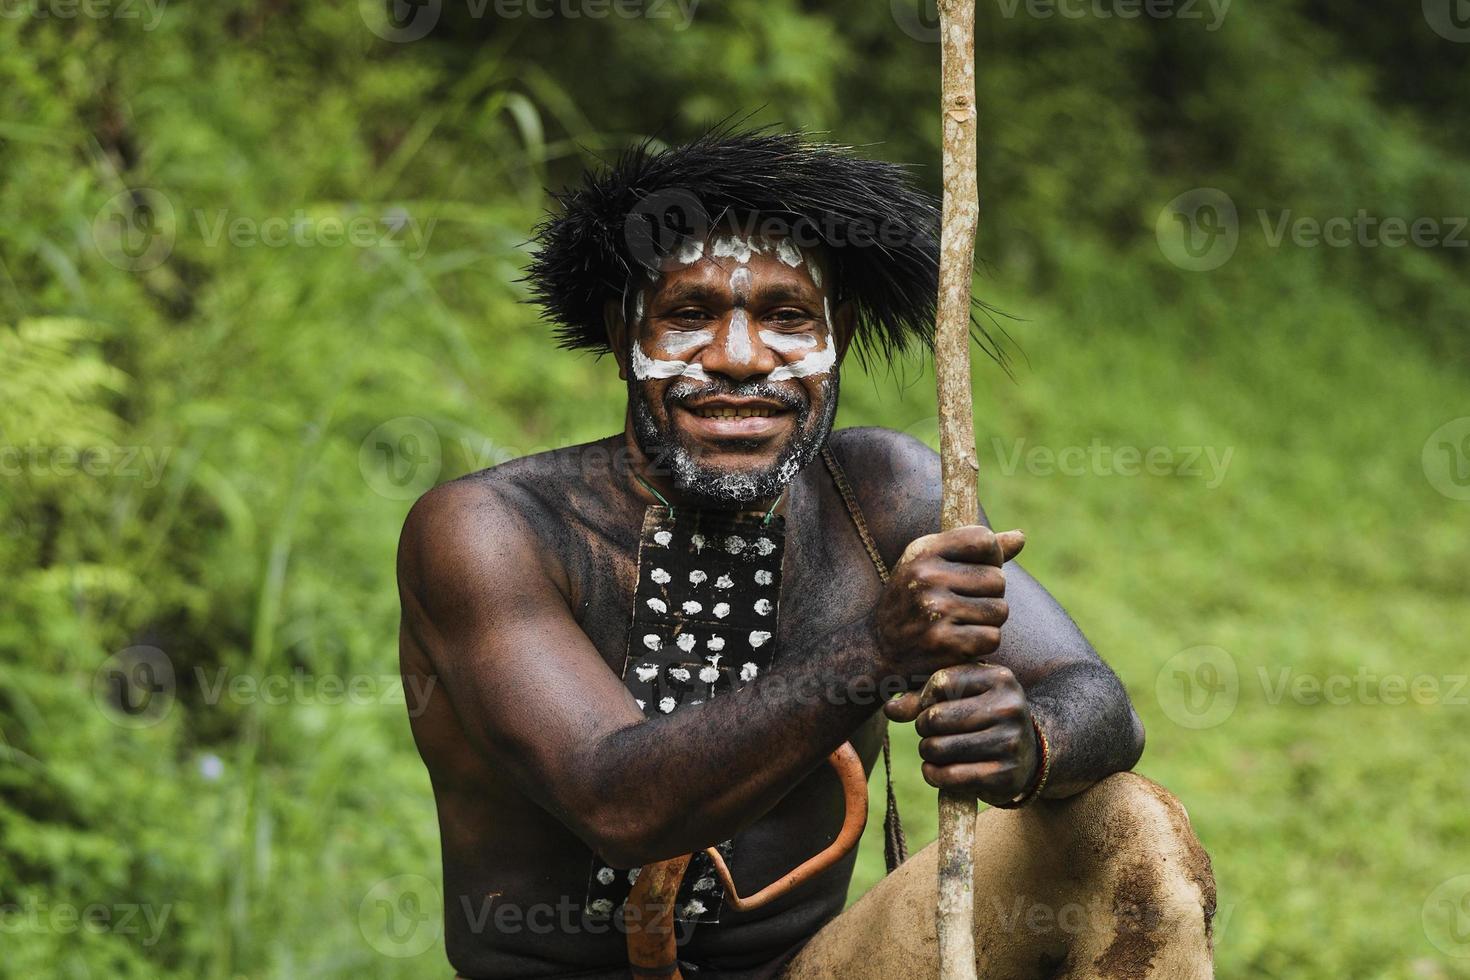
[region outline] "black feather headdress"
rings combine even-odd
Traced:
[[[916,342],[931,343],[937,295],[939,211],[935,199],[914,187],[907,167],[859,157],[849,147],[811,141],[800,135],[761,130],[738,132],[721,126],[685,144],[657,150],[647,141],[623,153],[612,164],[585,173],[579,185],[555,196],[560,208],[535,229],[535,253],[525,278],[563,347],[608,352],[603,306],[609,301],[625,301],[629,285],[692,237],[701,238],[719,223],[737,219],[744,227],[789,229],[802,246],[821,245],[836,299],[853,302],[857,316],[856,348],[861,356],[889,357]]]

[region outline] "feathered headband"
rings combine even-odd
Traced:
[[[580,184],[555,196],[561,208],[536,227],[534,256],[525,278],[563,347],[609,352],[603,309],[607,301],[625,301],[629,286],[693,238],[701,240],[719,223],[735,218],[756,229],[779,228],[803,246],[818,245],[826,252],[830,293],[854,304],[858,322],[855,343],[860,355],[894,356],[916,340],[926,345],[932,341],[937,291],[939,210],[935,200],[915,187],[905,166],[861,158],[848,147],[810,141],[797,134],[717,128],[685,144],[655,151],[647,141],[621,154],[613,164],[583,174]]]

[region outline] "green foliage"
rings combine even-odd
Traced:
[[[381,40],[372,3],[221,0],[117,17],[0,16],[0,663],[0,977],[410,977],[444,969],[441,949],[396,958],[368,927],[374,884],[401,874],[438,878],[435,813],[396,690],[394,542],[412,495],[438,481],[541,448],[600,436],[620,424],[622,388],[607,363],[554,351],[516,281],[545,193],[597,158],[647,134],[671,141],[730,114],[805,126],[937,172],[937,48],[899,29],[892,6],[732,0],[664,18],[478,18],[451,1],[435,33],[408,44]],[[1030,17],[1023,2],[981,4],[982,290],[1026,355],[1014,384],[983,362],[975,369],[984,499],[994,522],[1029,530],[1027,563],[1055,591],[1127,682],[1151,733],[1143,769],[1181,795],[1214,859],[1221,888],[1221,977],[1470,977],[1466,964],[1433,945],[1432,889],[1467,866],[1466,769],[1444,756],[1465,732],[1464,704],[1310,704],[1274,695],[1279,674],[1453,677],[1464,670],[1464,507],[1425,480],[1424,441],[1464,409],[1463,323],[1470,308],[1463,249],[1273,244],[1269,228],[1288,217],[1453,217],[1470,197],[1466,118],[1456,98],[1469,46],[1435,36],[1415,10],[1354,16],[1309,0],[1237,0],[1222,21]],[[1240,210],[1235,257],[1208,273],[1171,265],[1153,232],[1165,203],[1193,187],[1220,187]],[[1093,445],[1229,450],[1219,481],[1185,475],[1047,474],[1024,453]],[[881,424],[933,436],[930,377],[918,362],[844,384],[843,424]],[[1165,695],[1179,653],[1200,644],[1224,648],[1239,674],[1238,705],[1218,726],[1185,728]],[[120,710],[113,668],[136,666],[138,646],[163,650],[176,682],[162,718]],[[933,808],[905,730],[896,737],[902,796],[915,845],[933,836]],[[879,840],[868,835],[854,894],[881,872]],[[281,703],[250,688],[263,677],[304,685]],[[363,697],[333,697],[331,678],[366,679]]]

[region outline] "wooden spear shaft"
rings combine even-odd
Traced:
[[[977,476],[979,468],[974,439],[970,362],[970,312],[973,252],[979,217],[977,177],[977,113],[975,97],[974,0],[939,0],[942,89],[942,161],[943,193],[935,351],[942,482],[941,530],[978,523]],[[936,906],[941,980],[976,980],[973,927],[973,834],[977,805],[973,795],[939,792],[938,891]]]

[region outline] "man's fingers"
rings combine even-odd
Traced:
[[[921,601],[921,608],[932,622],[946,621],[959,626],[1002,626],[1008,618],[1009,610],[1005,599],[997,597],[974,597],[941,593],[926,595]]]
[[[886,716],[889,720],[902,723],[906,723],[914,721],[923,709],[919,697],[920,692],[911,691],[885,703],[883,709]]]
[[[1021,748],[1021,736],[1016,728],[1004,727],[950,735],[922,737],[919,746],[919,754],[924,761],[939,766],[944,766],[1013,758]]]
[[[922,772],[926,782],[938,789],[962,789],[1010,778],[1015,769],[1014,763],[1006,760],[997,760],[986,762],[939,766],[926,762],[922,764]]]
[[[1025,536],[1023,531],[1017,530],[996,533],[988,527],[979,524],[966,526],[935,534],[925,535],[910,542],[900,558],[900,564],[923,557],[932,556],[959,563],[989,565],[998,567],[1016,556],[1024,548]]]
[[[931,675],[922,690],[908,692],[884,705],[885,715],[892,721],[905,723],[914,721],[924,712],[938,703],[972,698],[989,690],[997,684],[1003,684],[1013,677],[1008,669],[991,664],[963,664],[942,669]]]
[[[980,597],[996,597],[1005,595],[1005,574],[998,566],[954,562],[935,558],[933,564],[926,571],[925,579],[928,583],[946,588],[960,595]]]
[[[1018,529],[997,533],[996,538],[1001,548],[1004,562],[1008,562],[1014,559],[1022,550],[1026,544],[1025,531]]]
[[[976,697],[1014,677],[1007,668],[989,664],[964,664],[935,671],[919,694],[919,707],[922,712],[944,702],[956,702]]]
[[[994,532],[983,525],[971,525],[940,533],[935,555],[950,561],[972,564],[1001,565],[1002,552]]]
[[[1026,709],[1024,694],[1012,677],[997,678],[993,685],[984,691],[954,700],[941,700],[927,704],[921,692],[919,713],[915,719],[916,732],[922,736],[954,734],[978,731],[989,727],[1017,721],[1025,717]]]

